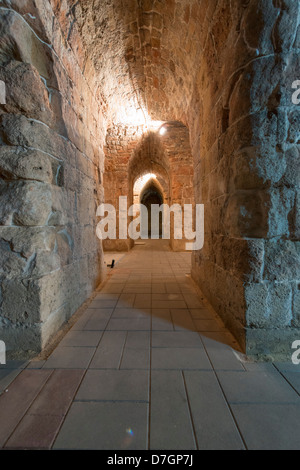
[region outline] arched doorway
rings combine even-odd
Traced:
[[[147,234],[150,239],[153,234],[158,235],[161,239],[163,234],[162,225],[162,215],[160,212],[159,216],[158,227],[153,227],[152,206],[157,205],[161,206],[163,203],[163,196],[152,180],[149,185],[145,188],[141,195],[141,203],[147,208],[148,216],[148,232]]]

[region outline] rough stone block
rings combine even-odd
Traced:
[[[47,222],[52,209],[52,202],[51,187],[45,183],[37,182],[9,182],[7,183],[2,181],[0,185],[0,225],[7,225],[30,226],[41,226],[46,225]]]

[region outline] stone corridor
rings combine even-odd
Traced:
[[[290,363],[256,363],[246,358],[239,350],[237,343],[223,325],[190,277],[190,253],[172,253],[165,241],[159,240],[136,245],[129,254],[115,256],[116,264],[105,282],[91,299],[63,337],[53,346],[47,357],[42,355],[29,362],[12,362],[0,367],[0,447],[6,449],[87,449],[118,450],[185,450],[300,449],[300,369]],[[115,257],[111,254],[105,257],[110,261]]]

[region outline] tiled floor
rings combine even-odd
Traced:
[[[300,449],[300,367],[289,364],[259,364],[248,362],[238,352],[238,346],[190,280],[190,253],[171,253],[163,241],[156,241],[143,246],[136,246],[132,252],[119,260],[109,279],[73,327],[45,361],[35,360],[28,364],[10,363],[0,368],[0,447],[7,449],[62,449],[149,450],[256,449]]]

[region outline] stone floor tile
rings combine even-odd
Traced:
[[[300,404],[300,397],[289,385],[285,379],[278,373],[274,372],[253,372],[221,371],[217,371],[217,374],[227,399],[229,403],[291,403]]]
[[[173,321],[171,315],[170,310],[168,309],[152,309],[152,330],[155,331],[174,331]]]
[[[133,308],[135,300],[136,294],[128,293],[122,293],[120,296],[118,301],[116,305],[116,308],[122,308],[124,309],[129,308]]]
[[[126,342],[127,332],[121,331],[106,331],[103,336],[101,340],[100,344],[96,351],[92,361],[89,368],[102,369],[118,369],[121,361],[124,347]]]
[[[41,419],[41,416],[28,414],[23,419],[6,444],[4,449],[13,450],[50,450],[62,423],[63,417],[54,415],[44,416]]]
[[[150,283],[148,284],[127,284],[124,289],[123,292],[124,293],[144,294],[148,294],[151,293],[151,285]]]
[[[203,371],[185,371],[184,375],[189,402],[197,439],[198,450],[240,450],[245,449],[243,442],[218,382],[213,372]]]
[[[186,396],[182,373],[178,371],[153,371],[151,377],[151,401],[150,424],[150,450],[192,450],[196,449],[196,445],[189,410],[188,401]]]
[[[274,366],[281,372],[291,372],[300,373],[300,364],[298,365],[293,364],[292,359],[290,362],[286,362],[282,363],[278,362],[274,362]]]
[[[0,412],[1,416],[0,437],[0,448],[3,447],[6,441],[21,420],[49,377],[53,371],[51,370],[31,370],[27,369],[22,371],[10,385],[7,392],[3,393],[0,397]]]
[[[118,318],[123,319],[146,319],[150,317],[151,317],[151,309],[135,308],[116,308],[113,313],[112,315],[112,319]]]
[[[131,402],[143,401],[148,402],[149,398],[149,372],[140,370],[88,370],[84,378],[75,398],[76,401],[133,401]]]
[[[152,356],[151,365],[152,369],[179,370],[211,370],[212,368],[206,353],[203,349],[199,348],[154,348],[152,351]]]
[[[241,433],[246,443],[248,450],[300,450],[300,406],[292,404],[269,404],[235,404],[231,406],[234,415]]]
[[[201,336],[202,340],[207,353],[210,360],[215,370],[235,370],[246,371],[242,363],[238,359],[237,355],[234,354],[234,350],[229,346],[221,343],[212,339]]]
[[[72,406],[54,444],[54,449],[105,450],[147,450],[148,446],[148,404],[144,403],[121,403],[75,402]]]
[[[300,396],[300,374],[296,372],[282,372],[282,374],[287,381],[297,392]]]
[[[21,369],[12,369],[9,368],[5,369],[0,369],[0,395],[2,394],[13,381],[22,371]]]
[[[87,312],[89,316],[89,317],[83,328],[84,331],[103,331],[105,330],[114,310],[112,309],[99,309],[97,310],[90,310]],[[91,314],[89,313],[92,312]]]
[[[201,340],[198,334],[194,332],[167,332],[157,331],[152,333],[152,347],[155,348],[199,348],[203,349],[203,345]]]
[[[172,300],[152,300],[152,308],[155,309],[186,309],[186,304],[184,300],[178,300],[180,301]]]
[[[174,327],[174,330],[179,331],[192,331],[190,332],[196,331],[195,323],[194,322],[190,314],[188,309],[171,309],[171,315]]]
[[[149,349],[150,347],[150,342],[151,336],[150,332],[140,331],[136,332],[132,331],[128,331],[125,347],[127,348],[138,349]]]
[[[134,306],[136,308],[151,308],[151,294],[136,294],[136,296]]]
[[[42,369],[86,369],[88,366],[96,350],[96,347],[66,347],[60,346],[54,350],[45,363]]]
[[[151,318],[150,316],[147,318],[128,319],[118,318],[114,318],[110,320],[107,326],[107,331],[149,331],[151,327]]]
[[[70,331],[61,342],[59,346],[70,347],[97,347],[101,339],[103,331]]]
[[[150,368],[150,349],[140,349],[142,348],[137,349],[125,347],[120,368],[121,369],[147,370],[151,369]]]

